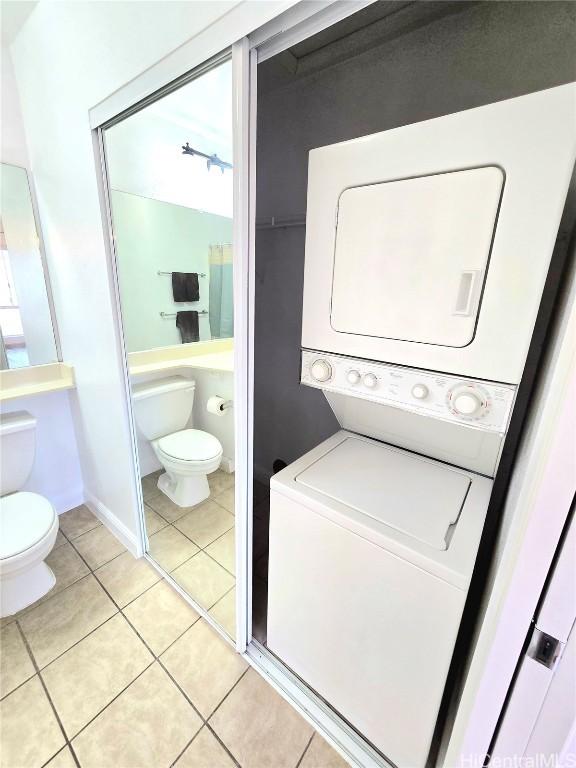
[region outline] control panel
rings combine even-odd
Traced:
[[[514,386],[474,380],[468,380],[452,376],[308,350],[302,350],[301,383],[318,388],[365,399],[429,416],[503,434],[507,429],[516,391]]]

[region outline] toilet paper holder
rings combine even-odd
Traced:
[[[206,407],[208,412],[216,415],[221,414],[233,407],[233,400],[229,399],[227,400],[218,396],[212,396],[207,399]]]

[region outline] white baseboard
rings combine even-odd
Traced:
[[[138,538],[127,528],[125,524],[121,521],[98,499],[87,490],[85,493],[87,505],[95,515],[126,548],[135,557],[141,557],[143,554]]]
[[[233,473],[235,470],[235,464],[234,459],[223,457],[219,468],[228,473]]]
[[[84,490],[82,486],[76,487],[57,494],[51,494],[49,499],[51,503],[58,515],[62,514],[84,503]]]

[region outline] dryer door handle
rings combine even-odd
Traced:
[[[482,270],[463,270],[461,273],[456,302],[453,315],[466,316],[471,316],[475,309],[475,299],[477,291],[477,286],[479,283],[482,272]]]

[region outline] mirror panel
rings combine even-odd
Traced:
[[[104,138],[121,313],[129,367],[138,456],[144,503],[147,554],[233,638],[235,634],[235,565],[233,371],[233,266],[232,69],[228,60],[105,130]]]
[[[27,172],[24,168],[0,163],[0,331],[0,368],[11,369],[57,362],[59,358],[47,286],[47,276],[40,246],[39,230],[36,222]]]

